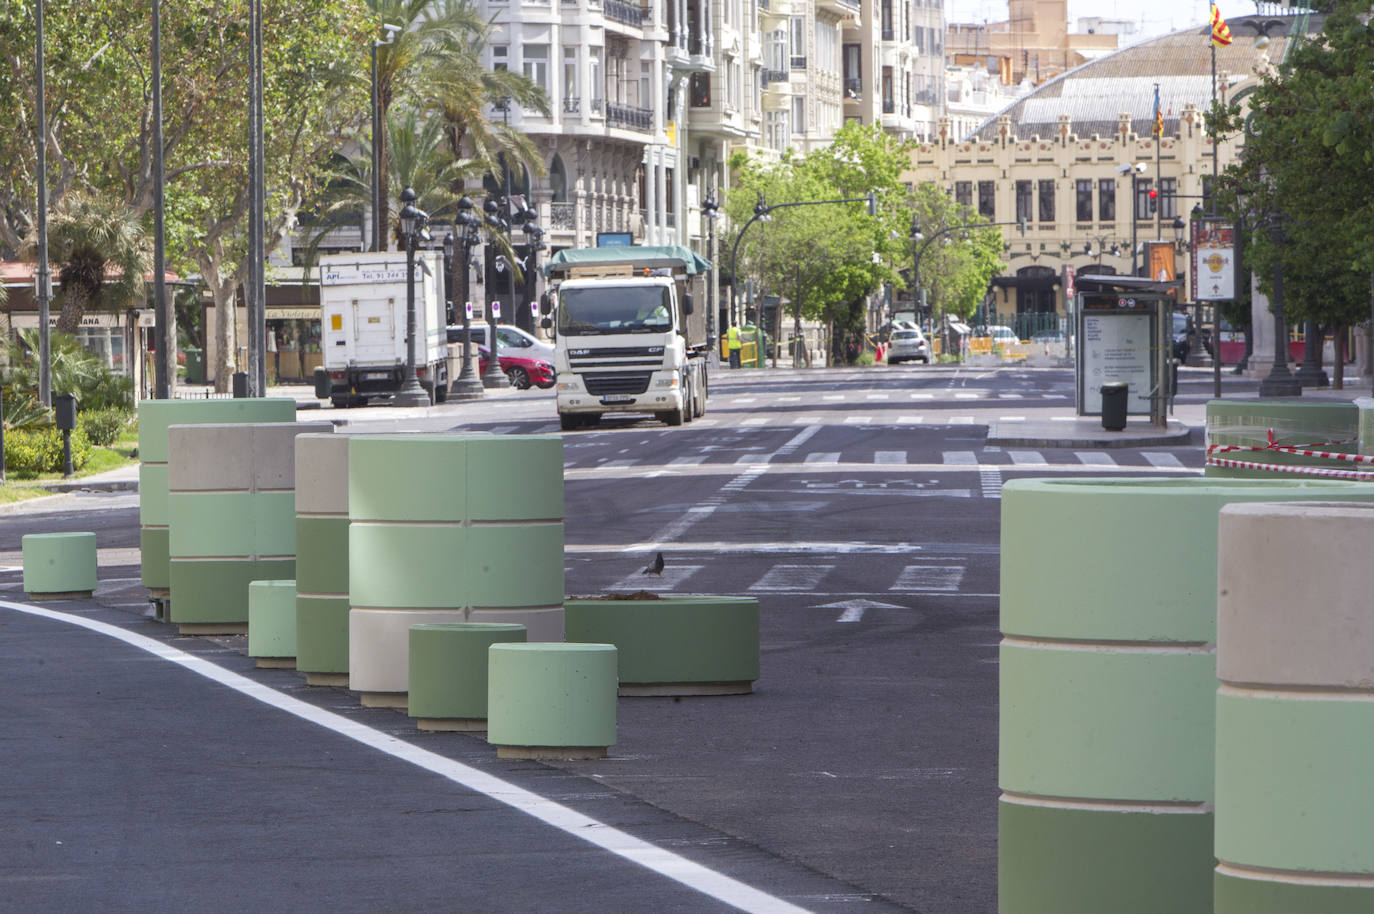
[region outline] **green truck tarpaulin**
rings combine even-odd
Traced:
[[[667,246],[619,246],[592,248],[565,249],[554,254],[545,268],[546,277],[565,272],[573,267],[624,263],[631,260],[639,268],[673,268],[685,265],[685,272],[690,275],[706,272],[712,268],[709,262],[685,246],[671,245]]]

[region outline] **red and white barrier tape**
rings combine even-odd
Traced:
[[[1222,445],[1209,445],[1206,449],[1206,455],[1244,451],[1270,451],[1292,455],[1351,462],[1365,462],[1374,463],[1374,456],[1311,449],[1314,445],[1281,446],[1275,443],[1273,429],[1267,429],[1267,444],[1258,446]],[[1354,443],[1359,439],[1351,439],[1343,441],[1320,442],[1319,446],[1330,446]]]
[[[1264,463],[1207,456],[1206,464],[1212,466],[1258,470],[1280,473],[1289,473],[1360,481],[1365,480],[1374,480],[1374,471],[1341,470],[1328,468]]]

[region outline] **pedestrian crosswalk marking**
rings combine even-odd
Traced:
[[[885,393],[868,393],[865,399],[870,400],[885,400],[889,399],[889,395]]]
[[[874,463],[879,464],[905,464],[907,461],[907,451],[895,451],[883,450],[874,452]]]
[[[751,591],[810,591],[815,589],[820,582],[835,566],[831,564],[825,565],[774,565],[756,582],[747,589]]]
[[[767,424],[769,420],[767,417],[751,417],[745,419],[742,424],[749,426],[755,426]]]
[[[976,454],[972,451],[944,451],[942,457],[942,462],[946,465],[959,465],[963,466],[976,465],[978,462]]]
[[[981,494],[987,498],[1000,499],[1001,495],[1002,479],[1000,467],[994,466],[981,466],[979,472],[980,476]]]
[[[953,593],[958,591],[963,580],[966,568],[961,565],[906,565],[895,582],[888,591],[901,592]]]
[[[844,419],[843,424],[871,424],[873,420],[871,416],[849,416]]]
[[[813,452],[806,455],[803,462],[807,464],[835,464],[839,462],[840,452]]]
[[[616,459],[607,461],[600,465],[605,468],[624,468],[634,466],[639,462],[638,459],[631,458],[629,459]]]
[[[692,456],[678,457],[670,460],[668,466],[696,466],[702,464],[706,458],[703,454],[699,456]]]
[[[1075,455],[1082,464],[1092,466],[1115,466],[1116,462],[1111,455],[1101,451],[1076,451]]]
[[[898,417],[898,424],[920,424],[924,422],[924,416],[916,415],[905,415]]]
[[[981,397],[981,394],[972,392],[959,392],[954,395],[955,399],[964,400],[977,399]]]
[[[935,395],[931,393],[911,393],[911,399],[930,400],[934,400]]]
[[[1150,452],[1142,452],[1142,456],[1146,458],[1150,464],[1158,468],[1181,468],[1183,464],[1176,455],[1166,452]]]
[[[1007,453],[1013,463],[1019,466],[1044,466],[1048,465],[1042,454],[1036,451],[1020,450],[1008,450]]]
[[[957,416],[952,418],[948,421],[950,425],[970,425],[974,424],[974,418],[971,416]]]
[[[645,574],[639,568],[610,587],[614,591],[632,591],[643,590],[654,592],[671,591],[705,566],[702,565],[685,565],[668,562],[659,576]],[[646,558],[646,564],[651,558]]]
[[[997,396],[1002,399],[1022,399],[1023,395],[1019,393],[1005,392],[1001,392]]]
[[[514,425],[503,425],[494,427],[489,430],[489,433],[495,435],[506,435],[518,429],[518,426]]]
[[[844,400],[844,395],[823,395],[822,400],[825,401],[840,401]]]

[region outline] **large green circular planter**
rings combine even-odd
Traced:
[[[527,644],[493,644],[488,651],[488,742],[497,747],[500,758],[601,758],[616,739],[617,651],[612,644],[531,643]]]
[[[1215,664],[1218,515],[1223,506],[1237,502],[1343,499],[1374,501],[1374,484],[1316,480],[1136,479],[1018,479],[1004,486],[1002,504],[999,771],[999,897],[1002,911],[1078,914],[1210,911],[1216,668]],[[1049,842],[1071,851],[1048,858],[1035,850]]]
[[[169,428],[168,503],[171,602],[170,619],[186,634],[246,632],[248,620],[248,585],[255,580],[295,579],[295,436],[304,433],[331,433],[330,423],[264,423],[174,425]]]
[[[63,532],[42,534],[25,534],[21,538],[22,572],[23,590],[31,597],[45,600],[90,598],[97,584],[98,566],[96,535],[90,532]]]
[[[249,609],[248,654],[260,668],[294,669],[296,652],[296,582],[292,580],[252,581],[249,586]]]
[[[565,629],[568,642],[614,643],[618,651],[620,695],[697,695],[750,693],[759,675],[759,606],[757,598],[725,596],[668,596],[661,599],[643,600],[582,599],[565,601]]]
[[[299,435],[296,440],[296,612],[297,670],[305,673],[308,686],[347,686],[349,641],[348,558],[349,554],[348,479],[347,471],[348,439],[345,435]]]
[[[412,625],[409,630],[408,715],[417,719],[418,730],[477,731],[486,729],[488,712],[488,649],[492,644],[525,642],[526,632],[524,625],[510,623],[440,623]]]
[[[511,622],[525,625],[530,641],[563,640],[563,525],[562,438],[555,436],[439,435],[356,436],[350,439],[348,459],[349,563],[349,683],[367,705],[406,707],[409,627],[424,622]]]
[[[250,398],[226,400],[141,400],[138,406],[139,493],[141,581],[161,607],[170,595],[168,496],[168,428],[173,425],[285,422],[295,421],[296,401],[285,398]]]
[[[1374,537],[1374,506],[1363,504],[1257,504],[1226,507],[1220,517],[1216,766],[1216,914],[1277,914],[1282,911],[1365,912],[1374,910],[1374,794],[1369,790],[1370,760],[1374,755],[1374,617],[1368,610],[1374,579],[1368,544]]]
[[[1361,411],[1351,402],[1282,402],[1268,400],[1212,400],[1206,406],[1207,444],[1266,448],[1272,431],[1274,444],[1312,450],[1354,454],[1359,452]],[[1214,453],[1213,457],[1223,460],[1255,464],[1276,469],[1207,465],[1205,472],[1208,477],[1273,479],[1286,478],[1315,478],[1311,475],[1277,469],[1285,467],[1302,467],[1337,470],[1370,470],[1370,466],[1335,462],[1329,459],[1291,454],[1266,449]]]

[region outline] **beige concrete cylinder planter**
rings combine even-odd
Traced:
[[[1215,914],[1287,914],[1294,911],[1339,914],[1374,911],[1374,793],[1370,789],[1371,760],[1374,756],[1374,614],[1369,609],[1374,580],[1368,545],[1374,537],[1374,505],[1257,504],[1226,507],[1220,517],[1216,769]]]
[[[659,599],[571,599],[565,602],[565,627],[568,642],[610,643],[618,647],[619,689],[621,695],[710,695],[750,693],[759,675],[759,607],[757,598],[725,596],[669,596]]]
[[[248,653],[260,668],[294,669],[296,653],[296,582],[292,580],[252,581],[249,586]]]
[[[141,400],[138,406],[139,492],[141,580],[159,606],[160,617],[165,618],[165,602],[170,594],[168,500],[168,430],[171,425],[290,422],[295,420],[296,404],[292,398],[254,398],[226,400]]]
[[[347,686],[349,657],[348,536],[348,438],[343,435],[299,435],[296,440],[296,640],[297,644],[296,669],[305,673],[308,686]]]
[[[408,630],[422,622],[507,622],[525,625],[530,640],[563,638],[563,534],[562,441],[555,436],[420,435],[353,436],[349,446],[349,685],[370,705],[405,707],[408,675]]]
[[[1374,484],[1314,481],[1198,479],[1035,479],[1011,481],[1003,488],[999,762],[999,897],[1001,910],[1042,914],[1143,914],[1209,911],[1212,903],[1213,781],[1215,731],[1217,530],[1221,508],[1235,502],[1329,498],[1374,500]]]
[[[98,567],[96,537],[92,532],[63,532],[42,534],[25,534],[21,538],[22,572],[23,590],[32,598],[42,600],[82,599],[91,597],[97,584]]]
[[[488,662],[488,742],[497,747],[500,758],[602,758],[616,737],[617,653],[613,644],[495,644],[490,647]]]
[[[170,452],[168,505],[171,602],[170,618],[184,634],[246,632],[248,617],[248,585],[255,580],[295,579],[295,546],[294,447],[297,434],[333,432],[329,423],[171,425],[168,434]]]
[[[486,729],[488,713],[488,649],[494,643],[525,643],[526,631],[523,625],[508,623],[415,624],[409,630],[408,712],[421,730],[478,731]]]

